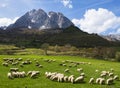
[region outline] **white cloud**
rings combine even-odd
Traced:
[[[72,1],[70,0],[61,0],[61,1],[64,6],[69,8],[73,8]]]
[[[6,18],[0,18],[0,26],[7,26],[15,22],[19,17],[15,17],[14,19]]]
[[[107,31],[109,31],[109,29],[113,29],[114,30],[118,28],[119,26],[120,28],[120,17],[118,17],[112,12],[106,9],[100,8],[98,10],[92,9],[86,11],[84,15],[84,18],[80,19],[73,19],[72,22],[77,26],[78,26],[83,30],[90,33],[101,33]]]
[[[1,5],[0,3],[0,7],[4,8],[7,7],[8,4],[4,3],[2,3]]]
[[[120,35],[120,28],[119,28],[116,33],[118,34],[119,33]]]

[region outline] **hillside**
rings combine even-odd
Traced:
[[[89,34],[80,30],[80,29],[74,26],[71,26],[63,30],[59,29],[49,30],[50,31],[44,30],[39,31],[41,30],[22,29],[18,29],[6,30],[1,30],[0,33],[1,34],[0,37],[0,41],[1,43],[14,44],[18,46],[33,47],[40,47],[41,44],[45,43],[49,43],[51,45],[57,45],[55,44],[61,45],[70,44],[74,46],[81,47],[87,47],[104,46],[108,46],[112,45],[110,43],[112,42],[109,42],[96,34]]]

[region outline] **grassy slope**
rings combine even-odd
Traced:
[[[98,60],[83,58],[81,58],[77,56],[44,56],[26,55],[22,56],[16,55],[17,56],[0,55],[0,65],[2,62],[2,58],[9,57],[15,57],[13,58],[22,57],[24,59],[28,59],[28,58],[32,60],[33,62],[33,58],[35,58],[40,61],[40,63],[45,67],[41,68],[38,68],[34,66],[34,61],[33,64],[25,66],[24,68],[20,68],[19,66],[16,67],[19,67],[20,71],[26,71],[26,72],[30,70],[40,70],[41,74],[38,78],[34,79],[29,78],[31,77],[21,78],[17,78],[13,80],[8,79],[7,76],[7,72],[8,72],[10,67],[12,67],[13,66],[6,67],[0,66],[0,88],[26,88],[24,87],[31,88],[119,88],[120,86],[120,81],[115,81],[114,83],[116,84],[108,86],[107,85],[103,85],[93,84],[95,85],[88,84],[88,79],[91,77],[98,77],[99,74],[95,73],[95,70],[98,69],[100,70],[98,71],[106,70],[110,70],[108,69],[112,68],[116,71],[114,72],[120,76],[120,71],[119,69],[120,63],[115,62],[111,62]],[[56,72],[64,73],[64,69],[68,68],[70,69],[70,73],[66,73],[66,75],[69,75],[74,74],[76,77],[79,76],[79,73],[75,70],[80,67],[82,67],[83,68],[86,75],[85,81],[86,83],[77,84],[67,83],[62,83],[54,82],[46,78],[45,79],[44,73],[45,71],[49,71],[53,72],[58,71]],[[91,62],[93,64],[91,65],[80,65],[77,67],[71,67],[73,68],[66,67],[62,67],[57,64],[64,60],[81,61],[87,62]],[[50,63],[44,62],[42,58],[52,59],[56,59],[56,62],[55,62]],[[68,63],[67,65],[69,65]]]

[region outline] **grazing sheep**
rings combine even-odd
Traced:
[[[39,65],[38,67],[41,68],[43,68],[43,65]]]
[[[36,77],[40,72],[38,71],[32,71],[31,75],[29,76],[32,78]]]
[[[94,78],[90,78],[89,83],[92,84],[94,83]]]
[[[13,79],[13,77],[11,73],[9,71],[7,75],[7,76],[9,79]]]
[[[104,77],[108,75],[106,73],[102,73],[100,76],[100,77]]]
[[[85,73],[81,73],[80,76],[85,76]]]
[[[62,66],[68,66],[66,64],[62,64]]]
[[[32,73],[32,71],[28,71],[27,74],[27,75],[31,75]]]
[[[63,82],[64,78],[64,74],[59,73],[57,74],[58,76],[58,82]]]
[[[117,75],[115,75],[113,79],[115,80],[119,80],[119,76]]]
[[[114,73],[110,73],[107,75],[111,76],[114,76]]]
[[[79,72],[83,71],[83,68],[78,68],[77,71]]]
[[[96,81],[97,85],[98,83],[99,85],[101,78],[97,78]]]
[[[108,80],[107,78],[106,84],[109,85],[113,84],[114,79],[113,78],[109,78]]]
[[[68,81],[72,83],[74,83],[74,75],[72,75],[68,77]]]
[[[16,72],[20,69],[16,68],[10,68],[10,71],[12,71]]]
[[[101,78],[99,83],[100,85],[105,84],[105,79],[103,78]]]
[[[96,81],[96,83],[101,85],[104,84],[105,84],[105,79],[103,78],[97,78]]]
[[[64,72],[69,72],[69,69],[65,69]]]
[[[84,76],[80,76],[75,79],[75,83],[80,83],[84,81]]]
[[[64,76],[64,82],[67,82],[68,80],[68,76]]]
[[[8,63],[2,63],[2,65],[8,67]]]

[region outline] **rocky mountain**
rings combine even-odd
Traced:
[[[101,36],[109,41],[120,41],[120,34],[111,34],[110,35],[106,35],[102,36],[104,35]]]
[[[7,26],[2,26],[1,25],[0,30],[6,30]]]
[[[56,29],[58,28],[63,29],[68,27],[72,25],[74,25],[70,20],[61,13],[59,12],[57,13],[52,11],[48,13],[47,14],[44,10],[40,9],[36,10],[34,9],[30,11],[25,14],[21,17],[13,24],[9,25],[10,26],[6,29],[12,29],[21,28],[36,29],[40,29],[38,30],[45,29]]]

